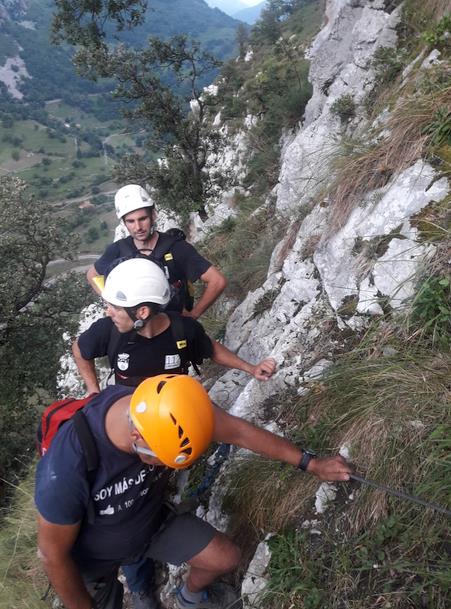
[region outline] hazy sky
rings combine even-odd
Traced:
[[[260,3],[263,0],[242,0],[242,2],[250,6],[252,6]]]

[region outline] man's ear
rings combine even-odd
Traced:
[[[141,435],[137,429],[133,426],[130,431],[130,435],[133,441],[135,442],[138,440],[139,440],[143,439]]]
[[[148,306],[146,305],[142,305],[136,309],[136,311],[135,315],[137,319],[146,320],[150,317],[152,313],[152,309]]]

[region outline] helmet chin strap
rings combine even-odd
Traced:
[[[133,322],[133,330],[138,331],[142,329],[145,325],[154,315],[152,312],[148,317],[144,318],[146,319],[141,319],[136,317],[135,312],[127,308],[125,309],[130,318]]]

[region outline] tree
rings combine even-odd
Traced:
[[[259,42],[265,42],[271,44],[275,43],[279,38],[282,32],[282,21],[298,9],[301,3],[297,0],[268,0],[265,7],[262,11],[259,19],[253,29],[253,39]]]
[[[142,23],[147,6],[147,0],[55,0],[56,9],[53,20],[52,27],[53,40],[58,43],[64,41],[74,45],[81,45],[87,47],[100,47],[105,45],[104,39],[106,34],[105,25],[110,21],[115,22],[118,30],[134,27]]]
[[[184,36],[176,36],[167,41],[151,38],[146,49],[133,50],[121,45],[112,50],[104,48],[79,50],[76,61],[81,74],[92,78],[101,77],[114,78],[118,84],[114,95],[126,102],[129,107],[124,113],[126,117],[144,128],[148,136],[146,144],[152,155],[164,156],[163,162],[127,154],[115,170],[115,180],[122,182],[132,179],[143,184],[148,183],[154,188],[157,201],[162,205],[183,214],[194,210],[206,219],[205,201],[211,192],[213,182],[221,177],[206,170],[208,156],[218,151],[221,140],[220,134],[206,124],[206,115],[216,104],[216,100],[201,89],[204,81],[214,73],[221,63],[211,55],[201,50],[199,44],[189,40]]]
[[[240,59],[244,59],[246,54],[249,42],[249,30],[244,23],[240,23],[236,31],[236,39],[238,46],[239,51],[239,55],[238,55]]]
[[[62,343],[63,332],[73,332],[77,324],[80,310],[92,297],[82,276],[65,276],[46,281],[46,273],[50,260],[61,257],[72,258],[76,240],[63,232],[64,224],[44,203],[32,199],[27,193],[25,183],[17,178],[1,177],[0,182],[0,427],[4,440],[0,446],[0,468],[3,478],[17,475],[20,464],[32,445],[37,415],[37,407],[40,400],[49,401],[56,396],[56,377],[63,348]]]

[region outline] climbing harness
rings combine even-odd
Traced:
[[[351,474],[350,478],[356,481],[367,485],[402,499],[404,499],[432,509],[451,517],[451,511],[437,504],[430,502],[426,501],[422,498],[410,495],[403,492],[392,489],[386,486],[364,478],[356,474]]]

